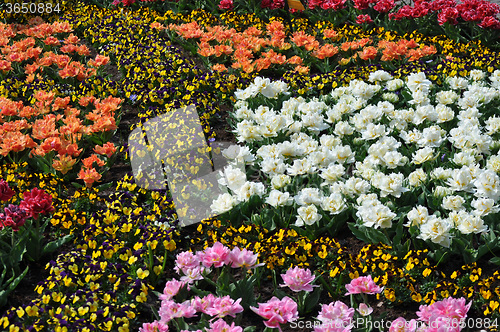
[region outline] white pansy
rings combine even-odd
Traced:
[[[467,166],[470,165],[476,161],[474,156],[472,153],[468,152],[458,152],[460,153],[455,153],[453,160],[454,163],[460,166],[467,165]]]
[[[392,227],[392,220],[397,216],[386,205],[378,204],[374,206],[360,206],[356,212],[356,216],[361,219],[363,225],[367,227],[380,228],[388,228]]]
[[[252,195],[257,195],[261,197],[263,196],[265,192],[265,188],[263,184],[261,183],[255,182],[251,182],[247,181],[239,188],[235,191],[234,195],[237,201],[242,202],[248,201]]]
[[[352,135],[354,131],[354,129],[350,126],[348,122],[344,121],[338,121],[335,126],[334,133],[339,136]]]
[[[428,218],[426,222],[420,226],[420,233],[417,237],[424,240],[429,240],[444,247],[449,247],[451,243],[451,236],[450,232],[452,228],[452,224],[449,220],[440,218],[433,215]]]
[[[495,213],[499,212],[500,208],[496,205],[494,200],[490,198],[478,198],[480,199],[473,200],[471,204],[471,205],[475,210],[471,212],[475,215],[480,216],[485,216],[491,213]]]
[[[367,193],[370,189],[371,187],[370,183],[363,179],[355,177],[351,177],[345,182],[344,186],[344,190],[347,194],[351,196],[355,195],[359,195]]]
[[[387,72],[383,70],[377,70],[377,71],[370,73],[368,80],[372,83],[379,82],[388,81],[392,79],[392,75]]]
[[[278,158],[272,158],[268,157],[270,158],[265,158],[261,163],[260,165],[262,172],[272,175],[282,174],[286,171],[287,167],[287,166],[283,161],[282,159]]]
[[[351,146],[345,145],[346,146],[338,145],[340,146],[336,146],[330,151],[332,152],[334,161],[341,164],[349,163],[353,163],[355,160],[355,155],[352,151],[350,147]]]
[[[326,182],[330,184],[339,180],[345,173],[345,168],[343,165],[339,164],[330,164],[326,169],[322,169],[321,172],[320,177],[324,179]]]
[[[442,123],[447,122],[453,120],[455,116],[455,112],[449,107],[441,104],[439,104],[435,107],[436,115],[437,113],[437,118],[436,123]]]
[[[431,81],[427,79],[424,72],[419,72],[417,73],[411,73],[406,79],[406,85],[411,92],[419,91],[419,90],[425,93],[427,93],[432,85]]]
[[[258,126],[256,126],[252,123],[247,120],[243,120],[243,121],[238,123],[236,127],[236,132],[237,138],[240,143],[244,142],[248,142],[257,141],[263,138],[261,136],[259,133]]]
[[[296,226],[300,227],[304,225],[312,225],[321,219],[321,215],[319,214],[317,209],[315,205],[309,205],[305,206],[302,206],[297,209],[298,217],[297,215]]]
[[[452,176],[452,169],[445,169],[441,167],[439,167],[434,169],[433,169],[430,174],[431,178],[433,179],[442,180],[446,180]]]
[[[300,146],[289,141],[284,141],[284,142],[276,144],[277,147],[281,155],[288,158],[289,157],[296,157],[304,155],[304,149]]]
[[[411,187],[415,187],[419,186],[425,182],[427,178],[427,175],[422,168],[419,168],[409,174],[408,178],[409,184]]]
[[[390,92],[382,94],[382,99],[391,103],[397,103],[399,100],[399,98],[397,94],[395,93]]]
[[[383,156],[380,160],[381,160],[383,165],[390,169],[393,169],[400,166],[404,166],[408,161],[408,158],[397,151],[387,151]]]
[[[347,209],[347,206],[343,197],[340,193],[336,192],[335,192],[326,197],[323,198],[321,204],[322,209],[331,213],[332,214],[338,214],[342,212],[346,209]]]
[[[467,80],[465,78],[461,77],[455,77],[448,77],[446,78],[446,82],[449,84],[451,89],[456,90],[463,90],[467,88],[469,84]]]
[[[276,208],[277,207],[289,205],[293,204],[293,198],[291,198],[289,193],[287,192],[282,192],[278,190],[274,189],[272,189],[265,201],[268,204]]]
[[[486,75],[484,71],[478,69],[474,69],[470,71],[469,76],[472,80],[476,81],[480,81],[485,79]]]
[[[485,129],[487,130],[487,134],[490,135],[491,135],[500,131],[500,118],[495,115],[494,115],[490,117],[485,121],[486,126]]]
[[[287,173],[292,176],[304,174],[308,174],[306,173],[313,174],[316,169],[308,158],[304,158],[302,159],[297,159],[293,161],[293,165],[286,168]]]
[[[396,197],[400,197],[402,193],[410,190],[403,186],[404,175],[400,173],[391,173],[388,175],[382,175],[378,176],[375,173],[371,180],[371,184],[376,188],[380,189],[380,196],[385,197],[389,195]]]
[[[438,185],[438,186],[435,187],[432,192],[433,196],[437,198],[443,198],[447,196],[452,194],[453,192],[450,188]]]
[[[385,135],[387,134],[385,125],[381,124],[379,124],[369,123],[366,127],[366,129],[361,132],[362,136],[363,139],[368,140],[372,140]]]
[[[425,147],[416,151],[412,156],[412,163],[418,165],[423,163],[434,159],[434,150],[430,147]]]
[[[440,104],[444,105],[448,105],[452,104],[456,101],[458,100],[459,96],[455,91],[451,90],[447,90],[445,91],[440,91],[436,93],[436,101]]]
[[[484,224],[484,221],[480,218],[482,217],[470,214],[467,214],[467,217],[462,219],[458,225],[456,225],[456,228],[463,234],[473,234],[486,233],[488,230],[488,226]]]
[[[476,178],[473,183],[475,187],[475,196],[483,198],[490,198],[498,202],[500,195],[500,179],[496,173],[491,170],[483,170]]]
[[[321,146],[326,146],[324,147],[332,148],[341,144],[341,139],[333,135],[322,135],[320,138],[320,142]]]
[[[246,181],[246,175],[240,168],[234,167],[231,165],[227,165],[223,171],[219,171],[219,176],[218,183],[221,185],[227,186],[230,190],[235,191],[241,187]]]
[[[498,173],[499,171],[500,173],[500,156],[498,155],[493,155],[489,157],[486,162],[486,168]]]
[[[316,188],[302,188],[297,194],[294,198],[295,202],[299,205],[315,204],[318,205],[321,203],[322,197],[322,193]]]
[[[417,144],[422,147],[426,146],[433,147],[438,147],[443,143],[444,139],[443,135],[447,133],[438,126],[434,125],[423,129],[421,138],[417,141]]]
[[[470,169],[466,166],[462,166],[462,168],[453,170],[451,176],[446,183],[450,188],[451,190],[456,191],[471,191],[472,185],[471,180],[472,182],[472,177]]]
[[[433,122],[437,121],[437,114],[433,105],[425,105],[423,106],[418,106],[415,111],[413,117],[412,121],[414,125],[419,125],[422,123],[426,120]]]
[[[271,184],[274,189],[279,189],[291,183],[291,177],[287,175],[283,174],[276,174],[271,177]]]
[[[399,79],[394,79],[386,82],[386,86],[387,90],[392,91],[396,91],[400,89],[404,86],[404,84],[403,80]]]
[[[226,212],[232,209],[236,203],[236,201],[229,193],[225,193],[218,196],[218,198],[214,200],[210,207],[212,212],[216,214],[221,214]]]
[[[420,225],[425,223],[427,220],[429,216],[428,209],[424,206],[418,205],[410,210],[407,214],[408,223],[407,223],[403,225],[407,227],[416,226],[420,226]]]
[[[441,205],[443,209],[449,210],[456,211],[464,209],[463,204],[465,203],[465,199],[461,196],[455,195],[451,195],[444,197]]]

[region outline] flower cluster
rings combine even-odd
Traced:
[[[235,130],[238,141],[252,146],[249,158],[257,160],[255,166],[264,177],[265,194],[258,193],[269,206],[283,209],[292,204],[296,209],[296,227],[319,225],[325,213],[334,216],[352,208],[362,229],[371,228],[391,229],[396,218],[406,216],[408,221],[405,225],[419,230],[418,238],[450,248],[453,235],[484,234],[488,231],[487,216],[496,212],[498,177],[496,173],[495,117],[489,104],[496,105],[499,96],[497,80],[500,71],[493,72],[486,81],[486,74],[479,70],[472,70],[469,78],[447,77],[443,88],[438,88],[421,72],[412,74],[402,79],[395,79],[386,71],[376,71],[369,76],[370,83],[354,80],[346,87],[340,87],[320,99],[293,98],[286,95],[287,87],[283,82],[257,78],[247,89],[236,91]],[[433,193],[426,199],[428,206],[419,205],[417,198],[426,192]],[[403,214],[393,208],[397,206],[417,206]],[[278,98],[280,107],[269,107],[265,103]],[[439,215],[429,213],[428,208],[441,211]],[[439,155],[442,159],[439,168],[436,163]],[[214,201],[214,207],[220,205],[220,198]],[[484,132],[480,126],[480,120],[485,123]],[[264,102],[256,105],[253,99]],[[279,138],[279,143],[274,143],[273,138]]]
[[[265,32],[252,26],[239,33],[233,28],[228,29],[222,26],[211,26],[201,27],[196,21],[189,23],[178,25],[171,24],[167,29],[176,31],[185,41],[198,40],[196,53],[207,59],[215,59],[216,64],[210,67],[215,71],[227,71],[224,63],[229,62],[232,69],[238,69],[246,73],[259,72],[270,69],[277,69],[290,68],[303,74],[309,72],[313,64],[324,72],[330,72],[333,67],[324,63],[331,58],[336,63],[345,65],[351,61],[359,60],[366,61],[377,59],[383,62],[397,60],[417,61],[422,58],[436,53],[435,46],[420,45],[413,40],[407,40],[403,39],[397,42],[382,40],[378,41],[375,46],[370,46],[375,42],[370,38],[364,38],[359,40],[340,42],[342,35],[338,31],[331,29],[323,29],[321,39],[301,31],[294,32],[290,37],[286,39],[285,26],[280,21],[276,20],[266,25]]]

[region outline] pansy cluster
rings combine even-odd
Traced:
[[[312,240],[300,236],[292,229],[282,229],[272,232],[255,225],[242,226],[238,229],[231,226],[223,226],[219,220],[206,220],[198,228],[199,236],[192,240],[193,245],[207,247],[219,241],[230,248],[245,248],[259,254],[260,259],[269,269],[282,270],[289,266],[308,268],[323,276],[330,287],[325,289],[333,296],[340,292],[339,285],[350,279],[354,279],[367,274],[373,276],[373,281],[384,288],[376,297],[377,300],[385,299],[387,306],[420,304],[425,306],[450,297],[462,297],[472,302],[476,315],[487,317],[498,318],[498,309],[500,305],[500,272],[486,272],[476,263],[463,265],[459,268],[444,272],[441,265],[437,266],[429,254],[429,250],[410,250],[402,256],[397,256],[392,247],[382,244],[361,244],[355,248],[350,248],[344,240],[339,241],[325,236]]]

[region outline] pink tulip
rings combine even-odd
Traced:
[[[281,287],[285,287],[285,286],[289,287],[292,291],[297,292],[304,291],[309,292],[313,290],[313,287],[318,287],[309,284],[314,281],[315,277],[309,269],[304,269],[297,267],[294,268],[287,270],[285,274],[280,274],[284,281],[284,284],[280,285]]]
[[[230,249],[224,246],[221,242],[217,242],[211,247],[207,248],[202,252],[198,254],[202,263],[204,267],[210,268],[212,265],[217,268],[227,264],[229,257]]]
[[[196,296],[192,299],[191,303],[193,307],[197,312],[201,312],[207,314],[208,314],[208,308],[212,307],[213,303],[216,299],[215,295],[211,294],[209,294],[201,298],[198,296]]]
[[[414,319],[407,321],[403,317],[399,317],[391,323],[389,330],[389,332],[415,332],[417,328],[417,321]]]
[[[254,254],[253,252],[246,249],[242,249],[235,247],[230,253],[229,258],[229,262],[233,265],[230,265],[234,268],[239,268],[241,267],[247,269],[247,270],[253,267],[261,266],[265,264],[257,264],[258,254]]]
[[[206,332],[242,332],[243,330],[240,326],[235,326],[234,322],[230,325],[226,323],[223,319],[220,319],[210,324],[210,329],[207,329]]]
[[[151,323],[143,323],[142,327],[140,329],[139,327],[139,332],[168,332],[168,325],[163,323],[160,321],[155,321]]]
[[[241,298],[235,301],[229,296],[225,296],[223,297],[216,297],[213,301],[211,306],[206,309],[206,313],[211,316],[215,316],[221,318],[227,316],[235,317],[236,314],[244,311],[243,307],[239,304],[242,300]]]
[[[382,292],[382,288],[376,285],[371,276],[362,276],[352,280],[349,284],[345,286],[348,292],[344,295],[358,294],[362,293],[363,294],[374,294]]]
[[[190,301],[186,301],[179,304],[174,301],[170,300],[163,300],[161,304],[159,311],[160,321],[163,323],[168,323],[171,319],[183,317],[188,318],[195,317],[196,311],[191,305]]]
[[[419,309],[416,313],[420,320],[429,325],[428,332],[434,332],[441,331],[446,324],[451,332],[460,330],[460,322],[467,317],[467,313],[471,306],[472,302],[466,303],[466,298],[455,299],[450,297],[443,300],[439,301],[427,306],[421,305]]]
[[[163,291],[163,292],[164,293],[159,295],[160,300],[171,300],[179,291],[186,283],[185,282],[174,279],[172,280],[167,282]]]
[[[272,328],[278,328],[280,332],[281,330],[280,324],[285,324],[285,323],[294,321],[298,319],[298,313],[297,304],[290,297],[285,297],[281,300],[276,297],[272,297],[268,302],[264,303],[259,303],[258,308],[250,307],[250,309],[268,321],[264,321],[265,326]]]
[[[176,257],[175,265],[174,269],[179,275],[181,270],[182,272],[183,270],[184,275],[186,270],[195,268],[199,266],[200,266],[200,262],[197,255],[196,255],[189,251],[179,253]]]
[[[349,307],[341,301],[337,301],[328,305],[324,304],[322,305],[321,310],[317,318],[319,320],[325,325],[330,325],[340,327],[348,328],[350,327],[355,310]]]

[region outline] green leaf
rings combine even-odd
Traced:
[[[500,257],[494,257],[488,261],[492,264],[499,265],[500,267]]]
[[[240,298],[242,299],[240,304],[247,310],[250,306],[255,306],[256,302],[254,294],[254,286],[253,281],[252,283],[250,279],[244,278],[234,284],[234,288],[230,294],[232,298]]]
[[[317,304],[318,304],[322,289],[321,287],[315,287],[315,289],[311,292],[306,295],[305,302],[305,307],[304,309],[306,314],[312,311]]]
[[[254,332],[256,330],[256,326],[251,326],[247,327],[244,329],[243,328],[243,332]]]
[[[4,306],[7,302],[8,295],[15,289],[25,276],[27,274],[29,267],[26,267],[22,274],[16,277],[15,276],[15,275],[10,278],[6,283],[7,287],[1,287],[4,288],[0,290],[0,307]],[[5,270],[3,274],[2,272],[2,279],[3,279],[5,275]]]
[[[355,237],[364,242],[369,243],[371,242],[364,232],[357,228],[355,223],[348,223],[348,226],[351,231]]]
[[[50,242],[45,245],[42,251],[42,256],[53,252],[66,243],[70,241],[73,237],[72,233],[57,240],[53,241]]]
[[[110,183],[106,183],[96,186],[95,188],[99,190],[100,191],[106,190],[112,187],[113,186],[113,182],[108,182]]]

